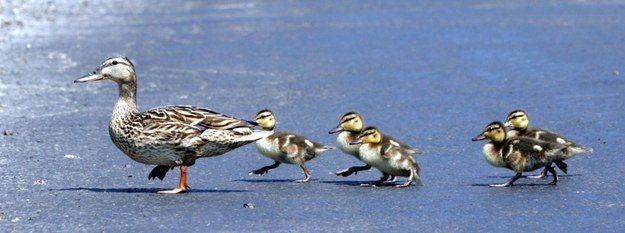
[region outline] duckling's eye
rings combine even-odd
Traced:
[[[118,61],[114,60],[112,61],[112,65],[117,65],[118,63]]]

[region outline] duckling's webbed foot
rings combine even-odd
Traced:
[[[555,185],[556,185],[558,180],[558,176],[554,168],[556,168],[549,165],[544,168],[549,171],[553,176],[554,177],[553,181],[548,184]]]
[[[383,182],[384,185],[392,185],[396,183],[397,177],[398,176],[390,175],[389,179]]]
[[[335,173],[335,175],[340,176],[346,177],[351,175],[353,174],[357,174],[358,171],[362,171],[371,169],[371,165],[366,165],[364,166],[354,166],[347,169],[342,170]]]
[[[396,185],[395,187],[400,188],[402,188],[410,186],[414,178],[414,174],[411,169],[410,174],[411,175],[407,178],[406,182],[400,185]]]
[[[359,186],[364,187],[377,187],[385,184],[385,183],[388,179],[390,175],[385,173],[384,172],[381,178],[377,180],[372,183],[368,184],[362,184]]]
[[[309,181],[311,178],[311,174],[309,170],[307,168],[303,162],[300,166],[302,169],[304,173],[305,177],[305,178],[300,180],[296,180],[296,182],[300,183],[304,183]]]
[[[534,179],[541,179],[545,177],[546,177],[546,176],[548,169],[546,168],[544,169],[543,169],[539,175],[533,176],[527,176],[527,178]]]
[[[267,166],[265,166],[259,169],[249,172],[248,175],[256,175],[260,176],[266,173],[268,173],[269,170],[274,169],[280,166],[280,162],[275,162],[274,164]]]
[[[568,165],[562,161],[554,161],[555,165],[562,171],[566,174],[568,174],[567,171]]]
[[[519,172],[507,182],[502,184],[492,184],[488,186],[493,187],[507,187],[512,186],[515,181],[519,179],[522,175],[523,174]]]

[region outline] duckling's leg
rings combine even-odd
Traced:
[[[546,168],[544,169],[543,169],[539,175],[533,176],[527,176],[527,178],[536,179],[541,179],[545,177],[546,177],[546,176],[548,169]]]
[[[248,175],[256,175],[260,176],[268,172],[269,170],[277,168],[281,163],[276,161],[274,164],[267,166],[265,166],[259,169],[249,172]]]
[[[181,165],[180,168],[180,173],[181,173],[180,177],[179,188],[177,188],[170,190],[166,190],[160,191],[157,193],[164,194],[174,194],[186,192],[186,189],[191,187],[187,185],[187,165]]]
[[[558,180],[558,176],[554,168],[556,168],[551,166],[552,165],[547,165],[545,169],[549,171],[553,176],[554,178],[552,182],[549,183],[552,185],[556,185]]]
[[[371,169],[371,165],[366,165],[364,166],[354,166],[347,169],[342,170],[335,173],[335,175],[340,176],[346,177],[351,175],[352,174],[357,174],[358,171],[362,171]]]
[[[305,164],[303,161],[300,165],[300,166],[302,169],[304,173],[305,177],[304,179],[300,180],[296,180],[296,182],[303,183],[307,182],[309,181],[311,177],[311,173],[310,172],[305,165]]]
[[[522,175],[522,174],[523,173],[519,172],[507,182],[502,184],[492,184],[488,186],[493,187],[507,187],[512,186],[515,181],[519,179]]]

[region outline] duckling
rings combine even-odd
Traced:
[[[276,168],[282,163],[299,164],[305,175],[304,179],[296,180],[298,182],[309,182],[311,175],[304,162],[310,160],[330,149],[334,149],[334,147],[326,146],[308,139],[303,136],[288,132],[277,132],[272,135],[256,141],[256,146],[259,152],[265,156],[275,161],[274,164],[249,172],[248,175],[262,175],[266,173],[270,170]],[[271,131],[275,128],[276,121],[274,113],[268,109],[263,109],[256,114],[256,121],[263,129]]]
[[[593,152],[592,148],[586,147],[576,143],[557,133],[546,129],[536,128],[529,128],[529,118],[527,112],[522,109],[516,109],[509,113],[507,117],[507,121],[504,125],[513,128],[508,133],[508,138],[519,136],[524,136],[546,141],[560,143],[569,146],[570,149],[569,154],[574,153],[580,153]],[[555,160],[554,163],[561,170],[566,174],[568,165],[560,160]],[[528,176],[528,178],[544,178],[547,173],[547,169],[543,169],[539,176]]]
[[[559,179],[555,170],[551,165],[553,161],[571,157],[570,151],[576,149],[566,145],[523,136],[511,138],[507,138],[507,133],[504,124],[498,121],[496,121],[487,125],[481,134],[471,140],[476,141],[490,139],[491,141],[483,146],[483,154],[488,163],[494,166],[507,168],[516,172],[515,176],[511,178],[508,182],[502,184],[490,185],[492,187],[503,187],[512,186],[515,181],[519,179],[524,171],[533,171],[544,166],[554,177],[553,181],[549,184],[555,185]]]
[[[382,133],[375,126],[371,126],[364,129],[357,138],[349,143],[352,145],[362,144],[359,149],[359,154],[362,161],[378,169],[384,174],[408,177],[405,183],[395,187],[408,187],[414,179],[417,185],[422,186],[423,183],[420,177],[420,169],[416,160],[412,155],[416,152],[421,152],[414,149],[407,149],[387,135]],[[375,183],[368,186],[376,186],[379,185]]]
[[[157,165],[149,175],[149,179],[158,178],[162,180],[168,171],[177,166],[181,167],[179,187],[171,190],[158,191],[161,193],[183,193],[190,187],[187,182],[187,167],[193,165],[198,158],[217,156],[272,134],[270,130],[254,130],[255,122],[243,120],[203,108],[191,106],[167,106],[154,108],[144,112],[139,112],[136,99],[137,79],[134,65],[127,57],[112,57],[103,62],[96,71],[73,82],[80,83],[103,80],[112,80],[119,86],[119,97],[113,110],[109,125],[109,134],[114,145],[133,160],[140,163]]]
[[[345,153],[349,154],[362,161],[359,154],[360,144],[351,145],[350,143],[356,139],[363,129],[364,123],[362,116],[356,112],[348,112],[342,116],[337,127],[327,133],[331,134],[338,133],[337,141],[338,147]],[[336,172],[335,175],[345,177],[353,174],[357,174],[357,172],[371,169],[371,165],[362,166],[355,166]],[[395,176],[383,173],[383,176],[375,183],[382,184],[382,182],[393,183],[397,180]],[[412,153],[422,153],[421,151],[415,150],[409,146],[393,138],[389,135],[386,135]]]
[[[337,144],[340,150],[346,153],[355,157],[356,159],[361,160],[359,153],[360,144],[351,145],[350,143],[361,133],[364,126],[364,121],[360,114],[356,112],[348,112],[341,117],[339,125],[332,130],[328,132],[329,134],[340,133],[337,137]],[[367,165],[363,166],[354,166],[334,173],[338,176],[342,176],[344,177],[349,176],[352,174],[357,174],[357,172],[371,169],[371,165]]]

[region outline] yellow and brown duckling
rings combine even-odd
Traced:
[[[278,167],[281,163],[298,164],[302,169],[304,173],[304,179],[296,180],[298,182],[308,182],[312,175],[304,163],[314,158],[329,149],[334,149],[334,147],[326,146],[311,140],[303,136],[288,132],[282,131],[256,141],[256,146],[259,152],[265,156],[275,161],[274,164],[249,172],[248,175],[262,175],[266,173],[270,170]],[[275,115],[270,109],[265,109],[258,112],[256,116],[256,121],[264,130],[273,130],[276,123]]]
[[[350,143],[355,140],[362,131],[364,127],[364,123],[363,119],[359,113],[355,112],[348,112],[342,116],[338,125],[336,128],[328,132],[330,134],[338,133],[337,140],[337,144],[339,149],[344,152],[355,157],[356,159],[361,160],[359,153],[360,144],[351,145]],[[366,165],[362,166],[354,166],[334,173],[338,176],[349,176],[352,174],[357,174],[357,172],[371,169],[371,165]]]
[[[364,121],[362,116],[356,112],[348,112],[342,116],[337,127],[330,131],[329,134],[339,133],[337,137],[337,144],[340,150],[352,156],[357,159],[362,161],[359,152],[360,144],[349,144],[353,141],[360,135],[364,128]],[[348,176],[352,174],[357,174],[357,172],[371,169],[371,165],[368,164],[364,166],[354,166],[334,173],[338,176]],[[420,151],[416,150],[405,144],[391,137],[390,135],[386,135],[386,137],[390,138],[404,148],[413,153],[421,153]],[[390,183],[394,183],[396,179],[396,176],[383,173],[383,175],[378,182],[388,181]]]
[[[568,152],[569,154],[574,153],[582,153],[593,152],[592,148],[586,147],[576,143],[559,134],[547,129],[537,128],[529,128],[529,115],[524,109],[516,109],[509,113],[505,125],[513,128],[507,132],[508,138],[519,136],[524,136],[546,141],[558,143],[566,145],[570,148],[576,148],[578,149],[573,149]],[[568,165],[561,160],[555,160],[554,164],[566,174]],[[530,178],[544,178],[547,173],[547,169],[543,169],[539,176],[527,176]]]
[[[371,126],[364,129],[350,144],[353,145],[362,144],[359,148],[359,156],[362,161],[380,170],[385,176],[390,175],[408,177],[405,183],[395,187],[408,187],[414,180],[418,186],[423,185],[420,175],[420,168],[413,154],[422,152],[413,148],[408,149],[379,130],[375,127]],[[382,179],[366,186],[377,186],[382,184],[384,180]]]
[[[580,149],[566,145],[523,136],[508,138],[504,124],[498,121],[495,121],[486,126],[483,132],[471,140],[475,141],[489,139],[491,141],[483,146],[483,155],[487,162],[493,166],[507,168],[516,172],[515,176],[511,178],[508,182],[502,184],[490,185],[492,187],[505,187],[510,186],[521,177],[522,172],[533,171],[543,167],[555,176],[551,184],[556,185],[558,178],[556,171],[550,164],[554,161],[568,158],[577,155],[569,152]]]
[[[109,125],[109,134],[115,146],[132,159],[140,163],[157,165],[149,175],[149,179],[158,178],[162,180],[168,171],[176,166],[180,167],[180,180],[178,188],[158,193],[176,193],[185,192],[188,187],[187,180],[187,166],[193,165],[196,159],[221,155],[231,150],[272,134],[272,131],[262,130],[254,130],[255,122],[242,120],[203,108],[190,106],[167,106],[155,108],[144,112],[139,112],[136,99],[137,82],[134,64],[127,57],[110,57],[95,72],[74,81],[76,83],[104,80],[111,80],[118,84],[119,90],[119,97],[112,114]]]

